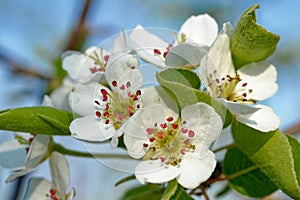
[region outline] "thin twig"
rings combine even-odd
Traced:
[[[82,12],[75,29],[72,33],[69,41],[67,45],[66,46],[65,50],[77,50],[76,48],[78,45],[78,41],[82,38],[88,34],[88,32],[86,26],[86,21],[87,17],[90,7],[92,0],[85,0],[85,2]]]
[[[291,135],[295,135],[299,133],[300,133],[300,122],[291,127],[283,131],[285,133]]]
[[[205,198],[205,200],[209,200],[209,196],[207,195],[205,186],[202,184],[200,184],[200,188],[202,192],[202,194]]]
[[[36,71],[29,68],[29,67],[22,65],[18,63],[4,52],[8,52],[9,50],[2,46],[0,46],[0,59],[8,65],[1,65],[4,66],[8,66],[11,72],[15,74],[25,75],[31,77],[39,78],[49,82],[53,79],[52,78]],[[10,54],[14,54],[16,53],[12,53]],[[19,57],[18,55],[17,57]]]

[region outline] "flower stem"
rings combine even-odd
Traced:
[[[236,147],[236,145],[234,144],[231,144],[224,146],[217,149],[212,152],[216,153],[220,151],[225,150],[227,149]]]
[[[65,147],[59,144],[53,144],[52,150],[55,151],[59,152],[66,155],[79,157],[90,158],[111,158],[128,159],[132,159],[129,155],[121,154],[101,154],[85,152],[81,152],[65,148]]]

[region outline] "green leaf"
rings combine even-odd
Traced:
[[[177,187],[177,188],[174,194],[170,199],[171,200],[193,200],[193,198],[189,195],[187,194],[185,190],[182,186],[178,184]]]
[[[125,194],[121,199],[124,200],[136,200],[147,199],[151,198],[151,200],[160,200],[162,195],[163,195],[164,189],[160,186],[162,185],[154,184],[149,184],[141,186],[128,190]]]
[[[245,65],[249,63],[261,61],[267,58],[275,51],[277,43],[279,42],[280,36],[272,33],[268,31],[264,28],[256,23],[256,19],[255,10],[260,6],[257,4],[248,8],[240,17],[234,29],[230,39],[230,45],[233,61],[236,69],[238,69]]]
[[[294,137],[290,135],[286,135],[288,139],[288,141],[292,149],[292,151],[294,162],[294,169],[296,173],[299,186],[300,186],[300,144],[298,140]]]
[[[178,184],[176,180],[175,179],[170,181],[169,181],[166,188],[164,193],[161,199],[162,200],[168,200],[173,196],[176,191]]]
[[[163,78],[165,81],[176,82],[186,86],[189,87],[196,89],[199,89],[201,84],[200,80],[197,74],[190,70],[186,69],[168,69],[159,73],[160,77],[164,77]]]
[[[272,193],[278,189],[269,179],[266,175],[257,168],[254,163],[249,160],[245,154],[236,148],[232,148],[227,151],[224,160],[222,164],[223,173],[229,178],[228,182],[230,187],[238,192],[243,195],[257,198],[260,197],[264,197]]]
[[[244,153],[245,153],[252,162],[259,167],[262,172],[269,177],[274,184],[280,189],[284,192],[291,197],[296,199],[300,199],[300,189],[297,178],[295,170],[295,166],[293,157],[292,148],[286,136],[279,130],[273,131],[266,133],[258,131],[243,124],[238,123],[232,126],[232,131],[234,139],[238,148]]]
[[[5,130],[12,131],[33,133],[37,134],[56,135],[70,135],[69,129],[69,125],[73,119],[73,115],[69,112],[56,109],[49,107],[42,106],[38,107],[27,107],[11,109],[0,111],[0,130]]]
[[[165,90],[178,104],[182,108],[186,106],[194,104],[198,102],[203,102],[208,104],[212,106],[220,116],[224,123],[224,127],[227,127],[231,123],[232,119],[232,115],[229,110],[227,110],[225,106],[216,99],[211,97],[206,93],[200,91],[198,85],[200,81],[198,82],[195,77],[196,75],[195,73],[188,70],[178,69],[168,69],[156,74],[157,79],[160,84]]]

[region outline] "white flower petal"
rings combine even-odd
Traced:
[[[168,117],[172,116],[175,119],[171,122],[175,122],[177,120],[179,111],[176,102],[160,87],[150,87],[145,89],[145,91],[142,96],[142,100],[143,108],[142,110],[144,114],[142,115],[143,119],[143,123],[145,127],[149,128],[153,126],[157,121],[158,125],[165,122]],[[151,109],[155,107],[155,110]]]
[[[65,56],[64,56],[62,64],[64,70],[65,69],[67,71],[69,76],[74,80],[78,80],[86,77],[90,75],[91,73],[90,68],[93,68],[94,66],[94,61],[90,58],[84,54],[83,54],[77,52],[75,53],[69,54],[71,53],[64,53],[69,55]]]
[[[112,54],[117,53],[129,51],[128,40],[128,36],[124,29],[123,29],[118,35],[115,39],[112,50]]]
[[[0,166],[6,168],[12,169],[15,170],[20,169],[26,167],[24,166],[26,155],[26,147],[27,149],[28,145],[22,145],[16,140],[12,140],[2,143],[0,146]]]
[[[45,199],[47,193],[48,195],[49,193],[49,192],[52,187],[52,183],[49,181],[43,178],[31,178],[29,181],[29,182],[28,186],[26,190],[26,194],[24,199],[29,200]]]
[[[230,110],[232,114],[238,115],[246,117],[250,117],[253,113],[257,112],[260,108],[258,107],[252,106],[248,104],[246,104],[235,102],[228,101],[224,99],[220,98],[218,100],[228,109]]]
[[[72,134],[72,136],[78,139],[79,139],[98,142],[106,140],[110,138],[115,134],[115,130],[113,126],[109,125],[106,125],[103,121],[99,121],[97,120],[95,115],[88,115],[83,117],[75,119],[71,122],[70,126],[70,130]]]
[[[267,132],[275,130],[279,127],[280,123],[280,119],[273,111],[270,107],[262,105],[255,105],[254,107],[259,109],[249,117],[239,116],[237,116],[237,120],[240,122],[245,124],[253,128],[263,132]]]
[[[183,127],[193,131],[195,132],[195,136],[193,139],[196,143],[209,144],[216,140],[219,136],[222,130],[223,125],[221,117],[218,115],[212,107],[204,103],[199,102],[199,103],[184,107],[182,110],[181,115],[182,122],[187,122],[181,126],[183,126]]]
[[[234,66],[232,61],[230,47],[230,38],[229,33],[231,29],[231,24],[227,23],[223,25],[223,29],[218,36],[216,40],[211,47],[207,56],[204,56],[201,61],[199,68],[199,76],[201,80],[212,95],[216,97],[216,94],[212,91],[208,85],[207,78],[211,76],[212,75],[214,79],[218,79],[220,80],[227,75],[229,75],[234,76],[235,74]]]
[[[135,94],[137,90],[138,90],[143,86],[144,82],[142,73],[137,69],[133,69],[127,72],[128,73],[123,74],[123,76],[118,79],[119,81],[120,86],[124,85],[125,87],[125,89],[123,90],[119,87],[113,87],[112,89],[118,93],[122,95],[123,98],[128,98],[128,93]],[[129,83],[130,86],[129,87],[125,86]]]
[[[208,152],[205,157],[200,158],[191,153],[187,153],[182,160],[179,167],[180,171],[180,176],[178,176],[177,180],[179,184],[180,184],[184,187],[190,189],[194,189],[209,178],[213,172],[215,168],[216,164],[215,154],[212,152],[208,150],[207,152]]]
[[[171,166],[166,166],[159,160],[146,160],[148,161],[143,161],[138,164],[135,170],[135,175],[138,181],[143,184],[146,182],[153,183],[163,183],[173,179],[178,176],[180,172],[178,168],[170,165]]]
[[[56,89],[52,92],[50,96],[51,102],[47,101],[45,105],[45,106],[49,106],[60,109],[66,110],[70,110],[69,101],[68,102],[69,95],[73,88],[73,82],[69,77],[65,77],[67,78],[64,78],[62,86]],[[46,99],[44,100],[47,100],[47,96]]]
[[[260,100],[264,100],[272,96],[276,93],[278,89],[278,85],[276,84],[277,76],[276,68],[270,63],[267,61],[263,61],[261,62],[249,64],[243,67],[237,71],[240,76],[240,78],[243,80],[236,86],[236,90],[242,90],[242,94],[244,89],[248,91],[250,88],[252,91],[251,93],[247,92],[247,98],[249,99]],[[243,82],[244,83],[248,83],[246,87],[242,87]]]
[[[210,46],[213,42],[217,36],[218,30],[218,25],[215,20],[215,19],[210,16],[207,14],[203,14],[196,16],[192,16],[186,20],[183,24],[180,29],[179,34],[184,33],[186,34],[188,42],[190,40],[196,43]]]
[[[91,114],[95,112],[95,106],[94,101],[96,100],[100,102],[101,100],[101,89],[104,89],[109,92],[110,90],[107,88],[95,82],[91,82],[93,83],[85,84],[81,84],[79,83],[74,85],[74,90],[70,93],[69,98],[69,103],[72,110],[74,112],[81,115],[86,115]]]
[[[51,155],[50,160],[50,165],[53,187],[57,190],[58,196],[63,197],[67,196],[66,195],[66,191],[69,185],[70,179],[70,174],[68,162],[64,155],[57,152],[53,152]]]
[[[146,153],[148,149],[148,148],[143,146],[144,143],[148,143],[149,141],[149,139],[148,138],[144,138],[136,137],[132,136],[132,134],[124,134],[123,138],[124,140],[125,145],[129,155],[134,158],[137,159],[139,159],[143,157]]]
[[[163,55],[158,55],[154,54],[154,49],[160,50],[163,53],[169,45],[169,44],[164,41],[155,35],[151,33],[146,30],[140,25],[138,25],[132,32],[130,35],[130,42],[132,47],[137,53],[141,58],[147,62],[154,64],[155,66],[162,67],[162,68],[166,67],[165,62]]]
[[[139,67],[139,62],[136,56],[126,53],[119,53],[111,56],[107,64],[105,75],[107,80],[111,87],[112,81],[118,81],[123,75],[124,74],[131,70]]]
[[[33,140],[30,146],[29,152],[28,152],[26,160],[25,167],[29,169],[36,168],[40,163],[47,153],[48,151],[48,146],[51,139],[48,135],[37,135]]]
[[[25,161],[25,169],[24,169],[13,174],[9,176],[6,180],[6,182],[9,182],[32,171],[41,163],[48,151],[48,146],[50,141],[50,137],[46,135],[37,135],[32,142],[30,146],[30,148]]]

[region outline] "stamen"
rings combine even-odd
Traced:
[[[155,138],[150,138],[149,140],[150,142],[154,142],[155,140]]]
[[[121,90],[125,90],[125,85],[121,85],[120,88]]]
[[[173,129],[177,129],[178,128],[178,124],[174,123],[176,124],[172,124]]]
[[[132,84],[128,81],[126,84],[126,88],[129,88],[131,85]]]
[[[149,135],[153,134],[153,129],[149,128],[146,129],[146,130],[148,134],[151,134]]]
[[[181,127],[181,132],[185,134],[186,133],[188,132],[188,129],[182,128]]]
[[[167,118],[168,123],[169,122],[173,121],[173,116],[172,118],[171,116]]]
[[[147,143],[143,143],[143,147],[146,147],[144,148],[148,147],[148,144]]]
[[[158,138],[162,139],[163,137],[163,133],[161,132],[158,133]]]
[[[167,124],[165,122],[164,124],[160,124],[160,127],[164,129],[167,128]]]
[[[154,54],[161,55],[161,54],[160,50],[156,49],[154,49]]]
[[[115,81],[112,81],[112,85],[115,87],[117,87],[117,81],[113,80]]]
[[[97,117],[101,118],[99,117],[101,117],[101,113],[99,111],[95,111],[97,112],[95,113]]]
[[[195,136],[195,132],[193,130],[189,130],[188,133],[189,138],[190,137],[194,137]]]
[[[243,83],[242,86],[242,87],[246,87],[247,85],[247,83]]]

